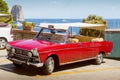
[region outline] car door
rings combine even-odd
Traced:
[[[80,46],[79,47],[79,52],[81,52],[81,56],[80,59],[88,59],[93,57],[94,55],[94,43],[92,42],[82,42]]]
[[[79,61],[79,60],[92,58],[94,55],[94,50],[93,43],[91,42],[79,42],[77,43],[72,43],[67,45],[69,46],[66,46],[66,47],[68,51],[65,53],[69,53],[67,54],[66,55],[69,59],[69,61]]]
[[[58,57],[59,56],[60,63],[64,63],[62,64],[66,63],[65,64],[68,62],[75,61],[79,59],[80,52],[78,55],[78,52],[79,48],[77,43],[71,43],[69,44],[62,44],[59,46],[60,48],[57,52]]]
[[[65,63],[69,62],[78,61],[83,59],[87,59],[92,57],[93,55],[94,48],[92,47],[92,43],[88,42],[89,43],[85,42],[79,42],[77,43],[63,44],[62,43],[61,48],[62,48],[58,53],[60,60],[61,63]]]

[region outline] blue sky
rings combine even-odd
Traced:
[[[5,0],[8,4],[10,11],[12,7],[12,6],[16,4],[17,4],[21,5],[23,9],[25,19],[26,18],[41,18],[39,19],[44,18],[64,18],[77,19],[75,18],[80,19],[85,18],[89,15],[91,14],[95,14],[99,16],[102,16],[104,18],[120,18],[120,0]]]

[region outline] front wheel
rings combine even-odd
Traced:
[[[43,67],[42,66],[42,70],[43,74],[49,75],[50,74],[54,71],[55,66],[55,62],[53,58],[54,57],[49,57],[46,61]]]
[[[100,64],[103,62],[103,54],[101,53],[99,53],[96,58],[95,60],[95,64],[99,65]]]

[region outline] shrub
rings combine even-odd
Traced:
[[[98,24],[104,24],[105,26],[106,29],[107,27],[107,21],[106,20],[102,20],[104,19],[100,16],[92,15],[90,15],[86,18],[82,19],[82,22],[85,23]],[[82,29],[81,32],[82,35],[90,36],[95,37],[99,37],[97,36],[102,37],[104,36],[103,31],[90,29]]]
[[[16,29],[17,27],[17,25],[15,24],[11,24],[13,29]]]
[[[24,21],[22,23],[23,27],[32,27],[30,26],[34,27],[35,25],[36,24],[32,22],[28,22]]]

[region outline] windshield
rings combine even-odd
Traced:
[[[53,42],[58,43],[64,43],[65,42],[66,34],[66,30],[61,30],[51,29],[45,28],[41,28],[41,30],[40,31],[36,37],[37,39],[42,40]]]

